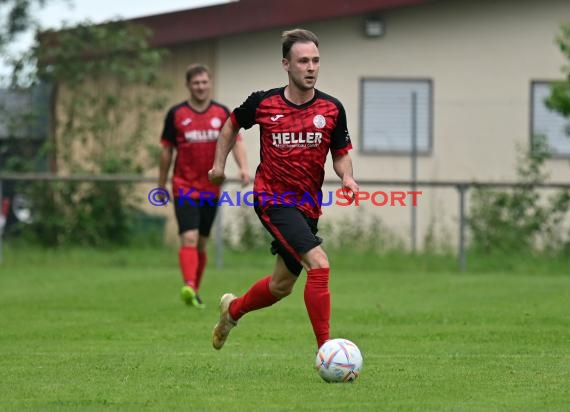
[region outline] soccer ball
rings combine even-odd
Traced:
[[[336,383],[349,382],[353,382],[359,375],[363,365],[363,361],[361,353],[358,347],[352,342],[346,339],[338,338],[326,341],[320,348],[316,356],[316,362],[315,366],[321,378],[327,382]]]

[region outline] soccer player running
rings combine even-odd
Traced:
[[[217,210],[217,204],[220,193],[220,187],[209,182],[207,174],[214,160],[216,142],[222,126],[229,116],[229,109],[210,98],[212,85],[210,71],[204,64],[193,64],[188,67],[185,76],[189,96],[188,100],[171,107],[167,113],[161,138],[162,148],[160,159],[158,187],[166,188],[166,182],[175,148],[177,153],[172,178],[172,185],[175,213],[178,225],[181,245],[179,251],[179,263],[184,283],[181,292],[182,299],[190,306],[203,308],[204,304],[198,294],[207,261],[206,246]],[[248,185],[250,178],[247,165],[246,153],[243,143],[238,139],[233,151],[243,185]]]
[[[359,189],[353,177],[352,162],[348,152],[352,147],[347,128],[346,115],[342,104],[335,98],[315,89],[320,64],[319,41],[314,33],[300,28],[282,33],[282,65],[288,76],[288,86],[251,94],[242,105],[234,110],[222,129],[217,144],[215,160],[209,174],[211,183],[220,184],[224,181],[225,163],[240,128],[250,129],[255,123],[260,126],[261,160],[255,175],[254,192],[259,193],[255,210],[263,225],[273,237],[272,253],[277,255],[273,272],[255,283],[244,295],[237,297],[229,293],[223,295],[220,302],[220,318],[213,331],[213,347],[218,350],[222,348],[231,330],[246,313],[270,306],[290,294],[303,268],[308,272],[303,297],[319,348],[329,337],[330,304],[329,281],[330,268],[326,253],[321,246],[322,239],[316,236],[318,219],[321,213],[322,186],[325,173],[324,166],[329,149],[332,155],[334,171],[341,178],[343,187],[354,193]]]

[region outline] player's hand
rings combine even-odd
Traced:
[[[208,178],[211,183],[219,186],[220,185],[225,181],[225,175],[223,171],[219,171],[215,168],[212,168],[208,173]]]
[[[155,197],[157,202],[168,202],[170,195],[168,190],[166,187],[166,185],[162,184],[159,183],[156,189],[163,189],[158,191],[157,190]]]
[[[246,169],[241,169],[240,172],[240,179],[242,186],[243,187],[247,186],[250,182],[250,175],[248,170]]]
[[[355,180],[351,177],[347,177],[342,179],[342,186],[344,190],[350,197],[351,195],[351,204],[355,199],[355,194],[359,191],[359,187]]]

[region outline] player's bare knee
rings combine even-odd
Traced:
[[[317,247],[308,252],[303,258],[304,262],[306,266],[310,270],[315,269],[328,268],[330,267],[329,263],[328,258],[325,252],[321,247]]]
[[[277,297],[277,298],[281,299],[291,294],[294,286],[294,282],[284,281],[275,281],[273,278],[269,283],[269,290],[273,296]]]
[[[197,242],[192,240],[193,239],[182,238],[182,242],[181,242],[183,247],[192,247],[196,248],[197,246]]]
[[[328,260],[326,256],[325,255],[323,259],[319,259],[312,261],[310,265],[309,266],[310,269],[318,269],[329,268],[330,266]]]
[[[182,246],[187,247],[197,247],[198,245],[198,239],[195,233],[189,232],[185,232],[180,235],[180,237]]]

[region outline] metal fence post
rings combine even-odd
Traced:
[[[460,272],[464,272],[466,268],[466,259],[465,236],[466,219],[465,206],[465,194],[469,187],[467,184],[460,184],[456,186],[456,187],[459,192],[459,243],[458,258],[459,268]]]
[[[417,186],[417,94],[414,90],[411,97],[411,144],[411,183],[412,191],[416,192]],[[411,225],[410,223],[411,249],[412,253],[417,252],[417,208],[412,205],[411,208]]]

